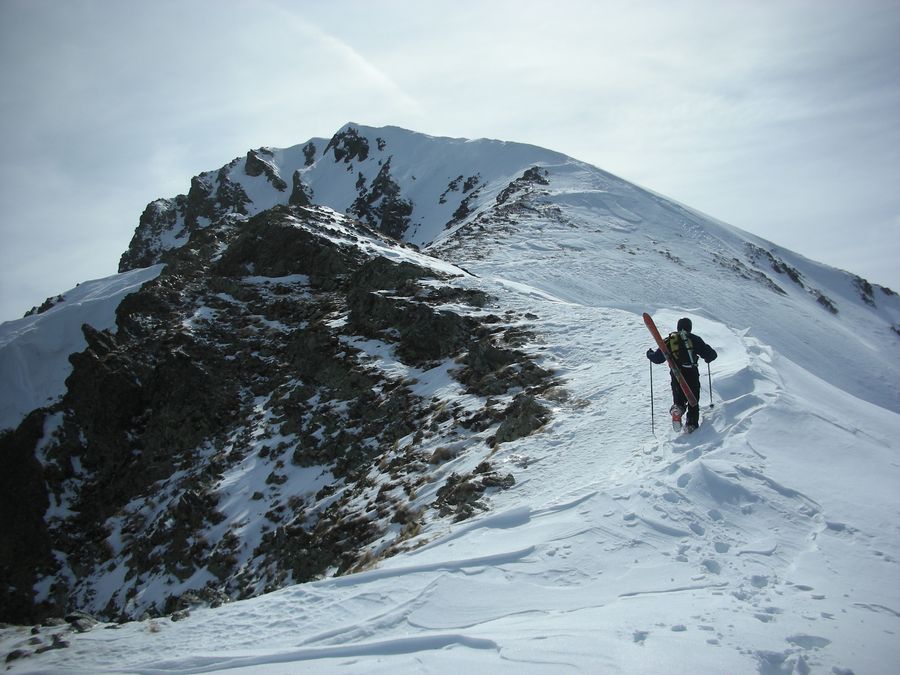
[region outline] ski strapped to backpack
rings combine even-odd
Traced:
[[[665,341],[660,334],[652,318],[649,314],[643,312],[643,318],[644,322],[657,344],[659,349],[665,357],[671,372],[681,388],[690,406],[697,406],[698,402],[696,397],[685,379],[667,346]],[[693,354],[691,348],[691,357],[693,362]]]

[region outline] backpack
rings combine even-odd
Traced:
[[[693,367],[697,362],[697,358],[694,353],[692,340],[689,333],[685,331],[671,333],[666,339],[667,346],[674,360],[679,366],[686,367]]]

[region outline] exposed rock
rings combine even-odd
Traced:
[[[259,150],[249,150],[245,159],[245,173],[249,176],[254,177],[265,175],[267,179],[277,191],[285,191],[287,187],[285,181],[281,178],[275,165],[271,160],[273,156],[271,151],[261,147]]]
[[[88,632],[100,623],[96,618],[84,612],[78,611],[69,613],[65,618],[67,622],[70,624],[75,632],[82,633]]]
[[[183,212],[186,199],[182,194],[179,200],[160,199],[150,203],[145,209],[140,218],[139,223],[128,248],[120,260],[118,271],[123,272],[142,267],[150,266],[157,261],[162,251],[159,239],[164,233],[172,230],[176,226],[179,216],[179,205]]]
[[[531,167],[524,172],[522,176],[514,180],[505,188],[501,191],[496,200],[496,204],[504,204],[515,193],[533,189],[538,185],[549,185],[549,181],[547,177],[549,174],[547,170],[536,167]]]
[[[760,270],[752,268],[747,265],[737,257],[727,258],[717,253],[714,253],[714,258],[719,265],[743,278],[761,283],[773,291],[781,295],[786,295],[786,291],[775,283],[773,280]]]
[[[876,305],[874,297],[874,290],[871,284],[867,280],[855,275],[853,281],[860,294],[861,299],[867,304],[875,308]]]
[[[355,160],[362,161],[367,159],[369,151],[369,147],[368,140],[352,127],[348,127],[347,129],[334,135],[325,148],[324,154],[327,154],[329,150],[333,150],[333,154],[336,162],[340,162],[349,163]]]
[[[487,506],[483,499],[486,489],[509,489],[515,485],[515,478],[510,474],[499,476],[489,462],[482,462],[473,473],[462,475],[453,473],[437,492],[437,498],[434,503],[441,516],[453,516],[455,521],[465,520],[479,511],[487,510]]]
[[[249,198],[240,185],[230,180],[227,176],[240,160],[235,160],[218,171],[205,173],[191,179],[191,187],[187,195],[180,195],[173,199],[156,200],[147,206],[127,250],[120,259],[119,273],[159,263],[169,249],[178,247],[187,242],[194,233],[213,222],[233,214],[246,215]]]
[[[246,207],[250,200],[243,188],[240,184],[232,181],[228,177],[228,173],[233,166],[230,165],[222,168],[218,173],[217,178],[215,210],[210,217],[211,219],[221,214],[230,212],[246,215],[248,212]]]
[[[316,147],[313,142],[309,142],[304,146],[303,151],[304,156],[305,160],[305,166],[309,167],[315,163]]]
[[[24,317],[32,316],[38,314],[44,313],[55,306],[65,301],[64,296],[58,295],[55,297],[48,297],[39,307],[33,307],[32,309],[25,313]]]
[[[34,451],[43,434],[45,414],[42,410],[29,414],[16,430],[0,435],[0,454],[3,458],[4,468],[0,473],[0,513],[4,514],[3,525],[0,529],[0,615],[3,620],[21,624],[42,618],[46,609],[33,607],[32,588],[41,575],[51,572],[55,567],[52,552],[52,541],[43,517],[50,503],[45,487],[45,473]]]
[[[390,174],[391,157],[382,164],[383,165],[367,190],[364,181],[357,184],[358,196],[348,211],[381,232],[396,239],[401,239],[408,228],[413,210],[413,203],[402,198],[399,186]]]
[[[491,301],[486,295],[426,266],[374,257],[360,244],[377,238],[383,247],[394,244],[365,225],[316,207],[278,206],[251,218],[227,213],[242,204],[239,192],[227,208],[219,198],[229,194],[227,171],[197,177],[190,196],[157,206],[154,217],[185,221],[185,244],[165,251],[149,236],[122,259],[166,262],[164,272],[119,303],[115,332],[83,327],[87,349],[72,356],[66,396],[50,410],[38,411],[0,440],[6,457],[18,457],[13,471],[3,473],[0,498],[13,526],[2,529],[2,618],[25,623],[83,608],[108,621],[152,617],[257,594],[292,583],[362,568],[393,552],[420,527],[429,504],[454,518],[488,507],[486,490],[509,487],[515,480],[487,469],[471,474],[440,493],[429,477],[443,433],[474,437],[469,452],[490,453],[490,444],[473,436],[497,426],[514,390],[552,380],[521,351],[534,336],[481,309]],[[384,372],[354,345],[373,340],[392,346],[394,356],[409,366],[426,368],[460,359],[453,374],[473,390],[499,392],[504,399],[486,401],[478,411],[415,396],[411,383]],[[246,522],[224,511],[227,478],[246,481],[246,496],[264,517]],[[214,581],[152,602],[141,600],[147,585],[183,586],[198,578]],[[325,482],[310,493],[292,494],[293,476],[304,470]],[[92,598],[113,575],[118,589],[98,607]],[[33,590],[39,580],[51,590],[36,605]],[[512,433],[527,434],[527,410]],[[42,520],[50,502],[60,515]],[[244,473],[250,459],[260,470]],[[411,503],[419,489],[429,495]],[[388,188],[387,167],[380,189]],[[157,227],[148,219],[144,234]]]
[[[26,658],[32,656],[33,654],[30,650],[22,649],[15,649],[7,654],[4,662],[9,663]]]
[[[293,206],[311,206],[313,195],[311,188],[304,184],[301,178],[301,172],[297,169],[293,175],[292,181],[293,187],[288,203]]]
[[[791,280],[802,288],[805,288],[801,273],[795,268],[791,266],[771,252],[753,244],[747,243],[747,247],[753,259],[764,258],[769,262],[773,270],[780,274],[786,274]]]
[[[506,411],[504,420],[498,429],[495,439],[496,443],[510,442],[526,436],[537,430],[549,421],[551,414],[550,409],[537,402],[533,396],[526,394],[518,394]]]

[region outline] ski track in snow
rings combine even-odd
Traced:
[[[868,507],[872,517],[845,523],[841,495],[811,494],[789,482],[801,464],[819,461],[813,442],[808,450],[782,447],[777,437],[792,425],[803,428],[802,437],[842,435],[850,446],[860,437],[856,427],[830,421],[821,411],[805,409],[800,393],[824,386],[791,364],[780,363],[769,348],[710,320],[694,328],[721,352],[715,368],[715,408],[703,405],[703,427],[692,436],[676,436],[658,414],[655,438],[649,434],[648,370],[641,361],[649,339],[637,313],[561,301],[552,294],[497,280],[493,290],[505,305],[541,316],[542,358],[564,378],[571,395],[542,433],[501,448],[494,458],[516,470],[517,488],[494,495],[494,512],[455,526],[416,551],[388,560],[372,571],[289,588],[262,598],[197,612],[178,625],[162,619],[74,636],[72,647],[41,667],[48,672],[230,673],[451,671],[463,665],[494,671],[556,672],[565,671],[649,672],[658,663],[673,672],[758,672],[815,672],[833,667],[880,673],[896,642],[886,628],[897,620],[897,563],[890,534],[879,530],[877,509],[892,498],[883,494]],[[664,411],[669,399],[667,375],[657,368],[656,409]],[[656,320],[669,326],[680,313],[659,311]],[[864,445],[890,450],[890,442],[875,436]],[[855,654],[853,664],[831,654]],[[873,417],[892,414],[871,407]],[[27,672],[27,661],[13,670]]]

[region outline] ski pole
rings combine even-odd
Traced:
[[[653,364],[651,361],[650,366],[650,382],[651,404],[651,433],[655,436],[654,402],[653,381]]]
[[[713,400],[711,380],[711,374],[710,365],[707,361],[708,373],[709,388],[710,400],[710,408],[714,408]]]

